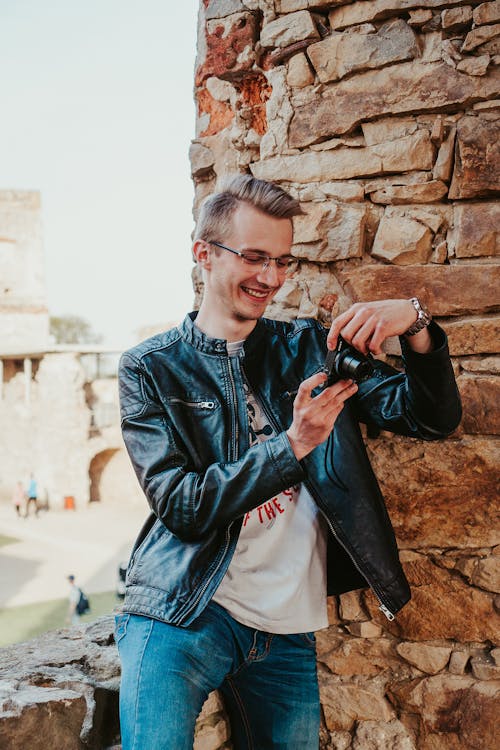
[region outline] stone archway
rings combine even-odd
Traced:
[[[90,483],[89,492],[89,498],[90,502],[99,502],[103,499],[101,495],[103,475],[115,455],[120,450],[117,448],[110,448],[102,451],[95,455],[92,459],[89,466],[89,479]]]
[[[140,488],[131,465],[130,460],[124,448],[110,447],[100,451],[94,455],[89,464],[89,502],[105,502],[109,504],[115,503],[140,505],[144,505],[144,496]]]

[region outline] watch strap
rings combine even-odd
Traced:
[[[423,306],[418,299],[418,298],[414,297],[409,300],[413,305],[417,313],[417,319],[407,330],[403,335],[408,336],[413,336],[431,323],[432,317],[430,313],[425,306]]]

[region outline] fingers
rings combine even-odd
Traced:
[[[323,372],[319,372],[306,379],[300,385],[295,400],[294,404],[299,407],[306,405],[311,396],[311,392],[317,387],[326,382],[328,376]]]
[[[327,348],[331,350],[336,348],[339,336],[342,330],[355,314],[354,305],[349,310],[337,317],[332,323],[327,339]]]
[[[325,406],[335,401],[342,403],[348,398],[356,392],[358,387],[356,383],[351,380],[341,380],[324,389],[319,395],[314,398],[319,408]]]
[[[332,324],[327,339],[327,346],[330,350],[336,347],[340,335],[350,344],[366,355],[369,351],[380,355],[382,344],[386,338],[404,333],[414,319],[415,311],[410,300],[398,299],[361,303],[355,303],[344,313],[338,316]]]

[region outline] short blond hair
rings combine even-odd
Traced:
[[[223,240],[232,229],[232,218],[237,208],[240,203],[247,203],[266,214],[273,217],[290,219],[303,213],[299,202],[276,184],[256,178],[247,174],[228,177],[224,182],[220,191],[207,197],[201,207],[194,234],[194,240],[202,239],[208,242]]]

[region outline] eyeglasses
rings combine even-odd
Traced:
[[[266,270],[270,267],[271,261],[275,263],[278,272],[290,275],[295,271],[298,265],[298,259],[290,255],[279,256],[275,258],[263,253],[256,251],[247,251],[243,252],[235,250],[218,242],[212,241],[207,244],[213,245],[239,256],[248,266],[256,268],[260,266],[262,271]]]

